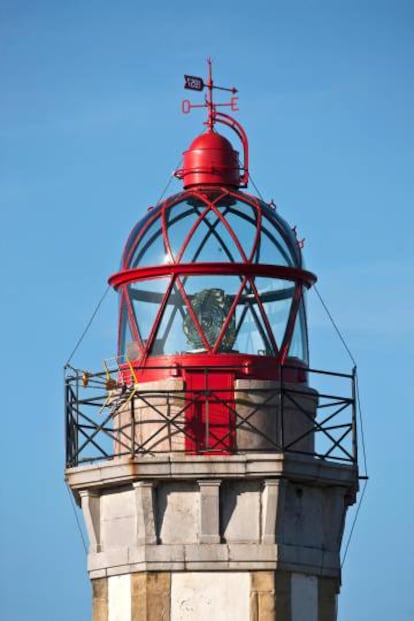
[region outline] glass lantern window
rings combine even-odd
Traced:
[[[175,278],[165,301],[163,313],[159,312],[170,284],[170,278],[159,278],[131,283],[126,289],[130,305],[130,311],[128,315],[126,299],[121,306],[120,355],[126,355],[130,359],[137,359],[140,350],[139,341],[145,346],[156,324],[156,331],[148,354],[152,356],[170,354],[197,353],[211,351],[215,348],[217,352],[242,353],[253,355],[276,355],[283,342],[290,315],[295,289],[295,282],[280,279],[259,277],[245,278],[238,276],[223,276],[217,285],[217,278],[208,275]],[[288,356],[308,362],[308,351],[304,304],[301,300],[295,323]]]
[[[307,329],[304,298],[302,298],[299,307],[291,340],[290,343],[288,355],[291,358],[296,358],[308,364],[309,360]]]
[[[191,231],[195,228],[199,219],[199,210],[205,209],[205,204],[199,199],[194,198],[190,200],[180,202],[168,208],[165,213],[166,225],[166,229],[168,232],[168,243],[173,259],[179,257],[182,248]]]
[[[119,349],[118,353],[121,358],[126,358],[130,360],[134,360],[138,358],[140,353],[140,349],[138,343],[137,336],[134,336],[131,327],[127,304],[123,291],[121,291],[120,300],[121,300],[120,317]]]
[[[166,249],[159,218],[146,225],[148,227],[140,230],[138,243],[134,249],[132,255],[127,260],[128,262],[126,267],[133,268],[148,266],[158,265],[166,262]]]
[[[285,266],[294,266],[296,263],[296,258],[293,254],[292,250],[278,230],[270,220],[263,217],[260,238],[255,259],[255,263],[268,264],[273,264]]]
[[[145,347],[148,339],[156,322],[157,317],[165,293],[170,282],[170,277],[165,277],[135,282],[127,286],[128,296],[136,327],[143,346]]]
[[[185,324],[187,332],[191,332],[199,337],[196,327],[191,316],[188,311],[188,307],[183,296],[182,289],[176,281],[169,295],[157,333],[156,337],[157,347],[151,350],[151,355],[168,354],[179,354],[187,352],[190,348],[187,335],[183,328]]]
[[[139,281],[126,286],[132,317],[136,327],[135,331],[145,348],[150,337],[153,341],[148,354],[157,355],[184,353],[198,353],[205,351],[244,353],[256,355],[276,355],[282,344],[291,311],[295,286],[293,282],[274,278],[231,276],[221,276],[217,283],[217,276],[177,276],[170,288],[170,277]],[[303,324],[299,321],[295,330],[295,338],[299,343]]]
[[[290,315],[295,288],[295,284],[291,281],[272,278],[255,277],[255,282],[256,288],[268,320],[272,328],[273,334],[278,347],[281,347]]]
[[[193,199],[170,207],[166,217],[169,244],[174,260],[185,263],[198,262],[243,262],[246,256],[237,234],[229,222],[227,217],[230,207],[226,205],[221,208],[217,205]],[[252,238],[250,234],[250,245]]]
[[[243,250],[244,254],[248,260],[254,259],[254,255],[255,243],[257,235],[258,219],[258,213],[256,208],[249,204],[241,201],[234,200],[230,201],[223,199],[216,205],[229,226],[236,236]]]
[[[242,292],[242,294],[235,309],[235,336],[234,347],[235,351],[252,355],[275,355],[276,352],[272,344],[272,341],[268,327],[265,322],[256,297],[250,280],[248,280]]]

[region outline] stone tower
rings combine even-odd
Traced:
[[[184,154],[183,168],[175,173],[183,182],[183,190],[149,209],[130,234],[123,253],[121,269],[109,279],[120,298],[118,356],[103,372],[89,373],[68,367],[66,376],[67,480],[82,510],[89,537],[88,571],[93,588],[93,621],[335,621],[341,575],[339,554],[347,507],[354,502],[358,483],[354,389],[354,375],[312,371],[309,366],[305,292],[317,278],[303,268],[301,246],[294,231],[277,213],[274,205],[242,191],[248,182],[248,143],[243,127],[213,102],[214,84],[209,63],[208,80],[186,75],[186,88],[206,91],[207,127]],[[229,141],[215,130],[220,122],[236,132],[243,148],[243,163]],[[335,395],[324,388],[324,378],[335,379]],[[236,110],[235,88],[229,102],[220,105]],[[194,106],[186,99],[186,110]]]

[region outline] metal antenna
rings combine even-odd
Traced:
[[[206,86],[207,86],[206,103],[208,110],[208,119],[207,123],[209,130],[213,130],[215,122],[215,107],[213,101],[213,89],[214,85],[212,75],[212,61],[210,57],[207,59],[208,69],[208,80]]]

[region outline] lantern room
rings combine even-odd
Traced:
[[[183,181],[184,190],[149,209],[145,217],[132,230],[124,249],[120,271],[110,278],[110,284],[116,288],[120,297],[118,352],[120,360],[132,365],[148,378],[150,368],[157,379],[165,376],[172,368],[219,367],[262,378],[277,379],[281,365],[292,364],[305,370],[309,361],[305,303],[305,291],[317,279],[303,268],[300,244],[293,229],[279,216],[274,205],[242,191],[248,181],[248,143],[244,130],[235,119],[219,111],[212,99],[213,82],[210,73],[206,103],[209,113],[206,131],[196,138],[184,154],[183,167],[174,174]],[[231,127],[243,144],[243,165],[229,140],[216,131],[217,122]],[[234,109],[234,96],[229,105]]]
[[[294,232],[271,206],[256,198],[233,189],[205,187],[187,190],[164,201],[135,226],[128,240],[123,254],[121,271],[110,279],[120,296],[119,355],[141,363],[146,360],[167,356],[179,364],[184,356],[188,364],[194,364],[198,356],[217,356],[216,363],[236,364],[251,358],[260,358],[256,363],[267,374],[269,361],[274,372],[276,366],[290,358],[307,365],[308,353],[304,292],[315,278],[302,268],[301,252]],[[272,359],[264,364],[263,357]]]

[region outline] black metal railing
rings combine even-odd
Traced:
[[[347,374],[307,369],[308,383],[285,382],[284,378],[293,367],[282,367],[279,380],[254,382],[239,377],[231,389],[217,383],[217,369],[208,368],[203,371],[205,386],[195,389],[184,385],[184,379],[175,377],[151,383],[123,383],[119,369],[91,374],[67,367],[65,381],[66,459],[67,468],[123,456],[136,457],[180,452],[188,454],[224,454],[270,452],[282,452],[310,455],[317,459],[353,464],[357,464],[357,439],[355,373]]]

